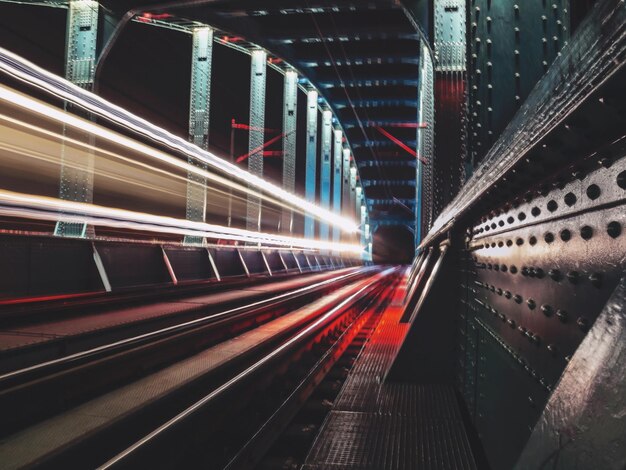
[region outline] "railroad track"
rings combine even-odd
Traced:
[[[21,307],[18,314],[14,311],[8,316],[5,310],[0,315],[0,373],[6,373],[73,354],[96,347],[203,317],[211,313],[218,313],[224,310],[247,305],[327,280],[339,279],[342,275],[359,272],[354,267],[333,272],[313,273],[294,277],[274,278],[272,283],[266,278],[231,280],[222,285],[206,285],[199,291],[197,285],[189,286],[173,291],[167,288],[161,298],[157,294],[162,289],[146,289],[157,292],[113,295],[108,304],[106,298],[98,295],[88,300],[82,297],[73,300],[51,301],[50,310],[45,312],[39,302],[31,309],[25,310]]]
[[[3,418],[0,458],[10,469],[33,465],[52,468],[96,466],[118,455],[105,466],[116,467],[130,465],[138,460],[159,467],[165,461],[152,445],[170,434],[172,427],[187,429],[187,420],[179,416],[189,409],[213,409],[212,420],[216,423],[228,416],[224,411],[233,403],[243,403],[237,396],[242,385],[255,376],[254,387],[246,387],[245,392],[271,383],[275,376],[290,376],[310,361],[307,357],[336,342],[362,313],[393,276],[391,271],[370,268],[346,273],[333,280],[326,281],[244,306],[209,315],[0,376],[0,412]],[[236,440],[227,440],[219,450],[225,465],[230,448]],[[212,398],[208,407],[197,405],[207,398],[207,390]],[[143,443],[143,439],[163,427],[170,423],[165,429]],[[179,461],[188,460],[192,454],[175,457]],[[226,404],[215,409],[217,402]]]

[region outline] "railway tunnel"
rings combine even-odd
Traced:
[[[625,375],[626,303],[626,4],[620,0],[290,0],[202,0],[165,2],[157,0],[0,0],[0,468],[175,468],[316,470],[475,469],[622,469],[626,467]]]

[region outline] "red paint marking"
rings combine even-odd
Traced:
[[[28,297],[20,298],[16,298],[4,300],[0,300],[0,305],[13,305],[29,303],[44,302],[85,297],[92,296],[95,294],[100,294],[105,292],[103,291],[95,291],[97,292],[92,292],[73,294],[63,294],[43,296]]]
[[[417,152],[409,147],[403,142],[399,139],[391,134],[387,131],[378,126],[375,127],[379,132],[406,151],[408,153],[420,160],[422,163],[427,164],[428,162],[417,154]]]
[[[158,20],[162,20],[170,18],[173,15],[166,13],[157,14],[149,13],[144,13],[143,15],[138,18],[141,20],[151,20],[149,19]]]
[[[232,43],[240,42],[244,39],[243,38],[236,36],[231,37],[229,36],[223,36],[222,39],[225,42],[234,42]]]
[[[250,126],[246,124],[242,123],[237,123],[234,118],[231,121],[231,128],[235,129],[239,129],[252,131],[269,132],[279,132],[281,131],[277,129],[263,128],[259,128],[254,126]]]
[[[280,139],[286,134],[282,133],[274,137],[266,142],[260,146],[254,149],[250,152],[239,157],[236,160],[237,163],[241,162],[245,160],[251,156],[261,151],[268,146]]]

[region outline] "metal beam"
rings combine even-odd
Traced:
[[[342,213],[345,218],[350,216],[349,208],[353,206],[350,206],[351,197],[350,196],[350,176],[351,156],[351,152],[349,148],[343,148],[343,180],[342,203]]]
[[[331,156],[332,134],[332,112],[329,110],[323,110],[322,115],[321,170],[320,199],[320,206],[325,209],[330,209],[331,199]],[[327,223],[320,223],[320,240],[329,240],[329,227]]]
[[[408,186],[415,187],[417,182],[413,179],[362,179],[361,183],[364,187],[377,186],[383,186],[387,187],[398,186]]]
[[[418,92],[419,105],[418,110],[417,122],[429,122],[429,126],[425,128],[417,128],[417,135],[416,148],[418,159],[415,182],[416,190],[415,229],[415,242],[416,246],[420,244],[423,228],[427,232],[433,224],[432,209],[433,177],[434,149],[434,71],[429,49],[427,44],[423,43],[421,47],[422,51],[419,75],[420,79],[420,86]],[[424,165],[423,160],[429,164]]]
[[[189,121],[189,140],[202,149],[208,149],[210,106],[211,73],[213,38],[213,30],[208,27],[194,29],[192,35],[192,54]],[[186,220],[204,222],[206,218],[206,178],[189,171],[187,177],[186,212]],[[202,244],[204,241],[202,237],[185,235],[184,244]],[[188,162],[205,170],[207,165],[190,158]]]
[[[350,201],[347,212],[350,217],[354,217],[356,220],[356,213],[355,209],[356,199],[356,188],[357,182],[356,177],[357,173],[357,169],[353,162],[351,162],[349,171],[350,177]]]
[[[360,159],[357,161],[357,165],[359,168],[370,167],[411,167],[415,168],[417,164],[417,160],[386,160],[366,160]]]
[[[65,61],[65,78],[77,85],[88,90],[92,89],[94,81],[97,46],[99,5],[97,1],[91,0],[72,0],[69,4],[67,19],[67,27]],[[76,156],[73,152],[67,152],[64,145],[61,151],[60,187],[59,192],[60,199],[78,202],[89,203],[93,202],[93,181],[94,155],[90,151]],[[55,236],[78,237],[82,238],[95,235],[92,228],[88,228],[87,224],[59,220],[55,227]],[[95,144],[93,136],[88,136],[89,144]]]
[[[367,210],[366,205],[362,204],[359,209],[360,209],[360,226],[361,230],[360,237],[360,243],[365,249],[367,252],[368,248],[369,226],[367,218]],[[367,260],[365,252],[362,259]]]
[[[298,84],[298,77],[296,71],[286,71],[284,78],[283,136],[283,188],[287,191],[294,193],[295,189],[296,153],[297,102]],[[293,210],[286,208],[283,209],[281,226],[283,232],[292,233],[293,229]]]
[[[262,50],[254,50],[251,54],[251,76],[250,99],[250,115],[249,124],[251,128],[249,135],[249,146],[248,171],[254,175],[263,178],[263,154],[264,132],[251,130],[253,129],[263,129],[265,124],[265,100],[266,78],[266,52]],[[248,230],[256,231],[260,231],[261,227],[261,214],[262,210],[260,198],[252,195],[248,195],[247,200],[247,209],[246,226]]]
[[[355,194],[355,217],[358,221],[359,220],[361,213],[361,209],[363,202],[363,189],[360,183],[356,183]]]
[[[318,107],[317,109],[318,93],[314,90],[309,90],[307,96],[307,131],[306,154],[306,167],[305,196],[306,200],[315,204],[316,188],[317,140],[317,119]],[[312,216],[308,214],[305,217],[304,237],[313,239],[315,236],[315,223]]]
[[[334,130],[333,157],[334,162],[333,179],[333,211],[338,214],[341,214],[341,204],[342,182],[342,162],[343,140],[343,132],[340,130]],[[338,227],[333,227],[333,242],[340,242],[340,231]]]

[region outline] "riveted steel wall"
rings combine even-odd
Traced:
[[[470,134],[471,157],[475,165],[480,161],[504,129],[522,103],[570,38],[570,2],[566,0],[521,2],[517,0],[470,0],[468,15],[468,46]]]
[[[457,336],[454,380],[466,404],[492,468],[512,468],[526,446],[538,446],[538,440],[528,441],[535,425],[545,426],[545,405],[561,383],[579,383],[577,394],[596,388],[601,376],[568,366],[580,353],[580,344],[590,339],[588,333],[614,292],[626,268],[626,142],[626,93],[625,38],[626,10],[619,0],[604,0],[598,4],[537,85],[457,197],[443,211],[420,247],[436,251],[443,239],[451,246],[448,269],[456,275],[442,277],[420,316],[439,315],[448,298],[457,296],[457,316],[441,327],[439,342],[447,341],[448,329],[456,323]],[[604,355],[603,363],[586,362],[595,371],[618,370],[624,366],[614,357]],[[564,460],[554,461],[560,450],[556,440],[548,457],[550,468],[567,468]],[[551,421],[567,440],[582,431],[573,428],[568,424]],[[546,460],[533,460],[534,449],[525,449],[525,468],[540,468]],[[621,437],[614,434],[593,451],[615,455],[615,447],[609,443]],[[600,401],[592,405],[599,413],[606,408]]]

